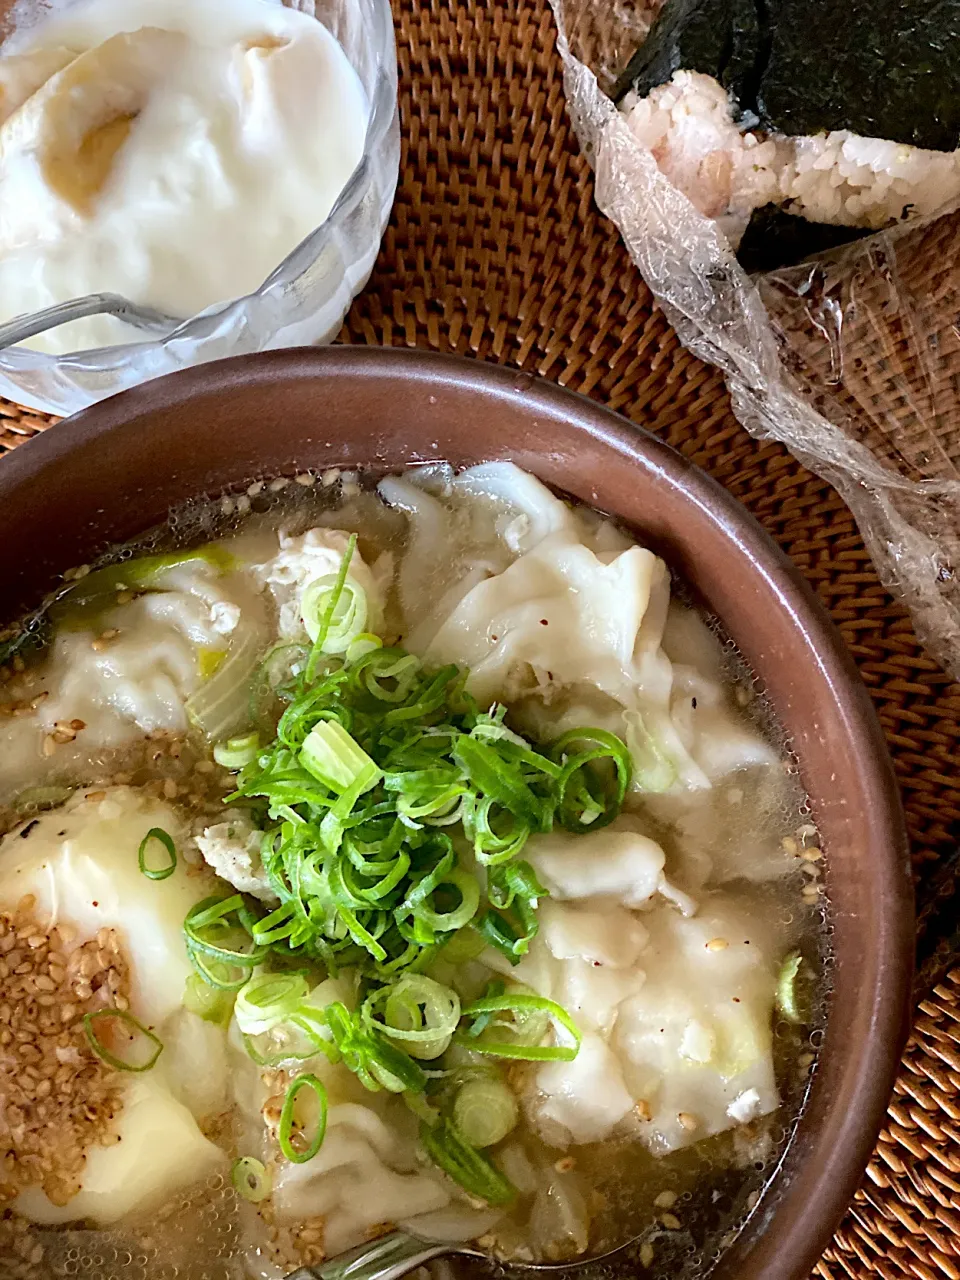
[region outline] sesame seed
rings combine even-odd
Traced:
[[[303,487],[311,487],[315,484],[316,478],[314,475],[308,472],[304,472],[295,476],[295,483]]]
[[[646,1122],[651,1120],[652,1114],[648,1101],[644,1099],[639,1099],[635,1104],[634,1110],[640,1120]]]
[[[677,1193],[671,1190],[666,1190],[658,1194],[654,1201],[654,1205],[659,1208],[670,1210],[676,1203],[678,1198]]]
[[[706,943],[706,949],[712,952],[717,952],[722,951],[728,948],[729,944],[726,939],[719,937],[715,937]]]
[[[671,1230],[679,1230],[681,1226],[680,1220],[673,1213],[662,1213],[660,1220],[663,1226]]]
[[[77,947],[68,958],[62,953],[64,926],[49,929],[33,915],[36,904],[33,894],[23,896],[13,915],[0,913],[0,940],[7,954],[0,1007],[0,1042],[5,1050],[0,1059],[0,1097],[4,1098],[7,1129],[3,1140],[7,1158],[0,1165],[0,1200],[12,1199],[28,1186],[39,1186],[55,1205],[64,1205],[77,1193],[88,1148],[109,1139],[110,1123],[121,1107],[122,1074],[99,1059],[90,1047],[79,1020],[84,1013],[111,1006],[106,998],[112,995],[116,1007],[127,1000],[127,971],[112,930],[102,931],[103,937]],[[109,952],[109,967],[101,966],[100,951]],[[7,946],[23,934],[21,946]],[[83,988],[82,1001],[73,994],[76,988]]]
[[[691,1132],[697,1129],[699,1123],[696,1117],[690,1113],[686,1112],[679,1112],[677,1118],[680,1125],[686,1130]]]

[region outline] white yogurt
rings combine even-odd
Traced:
[[[335,38],[316,19],[265,0],[86,0],[7,40],[0,57],[0,322],[90,292],[113,291],[181,318],[254,290],[301,240],[323,222],[362,156],[369,109],[361,83]],[[113,318],[95,317],[40,335],[28,345],[54,353],[136,340],[137,333]]]

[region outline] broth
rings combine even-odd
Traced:
[[[813,1069],[829,969],[817,837],[790,752],[750,674],[713,620],[701,618],[675,582],[670,607],[648,559],[649,597],[640,612],[628,681],[603,656],[583,663],[583,679],[566,679],[583,647],[590,584],[629,558],[630,538],[592,511],[565,508],[521,472],[481,468],[459,480],[442,467],[388,480],[378,494],[375,477],[334,471],[252,484],[245,492],[185,506],[161,529],[68,577],[69,593],[45,610],[56,619],[53,636],[28,623],[45,645],[12,645],[24,628],[10,628],[0,687],[0,760],[0,836],[18,829],[27,847],[72,789],[83,788],[66,806],[118,804],[124,822],[147,797],[175,814],[183,833],[179,854],[201,892],[233,892],[205,866],[193,838],[230,819],[222,804],[237,778],[215,761],[205,733],[173,723],[196,702],[197,688],[177,692],[179,645],[188,632],[207,688],[233,651],[225,640],[222,654],[209,618],[255,617],[258,663],[298,633],[304,557],[330,555],[323,536],[302,541],[310,529],[354,531],[369,598],[382,593],[382,607],[367,629],[439,667],[445,660],[471,669],[480,708],[496,697],[508,706],[507,724],[537,749],[579,725],[620,728],[635,676],[644,698],[633,725],[634,788],[610,828],[626,849],[661,848],[667,861],[647,898],[622,905],[609,885],[600,895],[574,885],[573,846],[606,837],[532,834],[523,850],[554,887],[540,899],[541,931],[515,967],[498,961],[494,949],[451,966],[440,954],[424,969],[443,985],[457,982],[463,1008],[497,981],[580,1001],[574,1019],[599,1067],[578,1084],[563,1061],[492,1060],[495,1077],[517,1097],[518,1123],[484,1153],[518,1192],[503,1214],[474,1216],[418,1148],[416,1119],[397,1095],[337,1077],[331,1109],[363,1108],[377,1161],[341,1165],[356,1198],[404,1187],[433,1212],[463,1211],[486,1249],[515,1262],[598,1256],[633,1239],[627,1258],[654,1276],[699,1275],[743,1225],[784,1153]],[[0,1249],[14,1278],[65,1274],[126,1280],[280,1275],[387,1228],[327,1194],[281,1187],[252,1204],[230,1187],[229,1161],[259,1152],[270,1171],[280,1155],[257,1106],[237,1103],[234,1055],[221,1102],[200,1120],[198,1132],[225,1156],[197,1181],[109,1223],[95,1220],[30,1225],[13,1204],[0,1221]],[[543,613],[513,659],[501,656],[497,601],[483,614],[483,592],[521,558],[547,560]],[[706,952],[721,964],[737,950],[723,999],[768,1010],[765,1029],[726,1005],[687,1019],[677,1050],[670,1006],[688,999]],[[39,723],[70,700],[64,692],[80,650],[116,654],[108,710],[96,703],[103,662],[81,671],[90,713]],[[0,906],[11,920],[8,937],[44,927],[36,908],[3,888],[10,840],[0,854]],[[122,611],[133,608],[149,645],[162,627],[169,646],[125,676],[121,659],[135,639]],[[576,934],[592,927],[620,944],[636,928],[633,960],[598,960]],[[269,1109],[300,1065],[253,1070],[255,1101]],[[150,581],[96,576],[105,566],[136,564],[144,557],[167,557]],[[550,650],[558,669],[538,663],[550,626],[562,625],[574,595],[580,624]],[[452,1047],[420,1066],[471,1075],[479,1058]],[[205,836],[204,857],[244,891],[233,844],[228,857]],[[802,956],[797,983],[781,990],[780,1011],[770,1009],[785,957]],[[209,611],[196,623],[170,620],[176,593]],[[615,1088],[627,1088],[634,1105],[612,1121],[602,1112]],[[589,985],[591,964],[622,984],[619,998]],[[169,561],[212,543],[222,549],[192,568]],[[427,1095],[440,1111],[459,1096],[442,1080]],[[705,938],[689,932],[715,917],[727,933]],[[666,639],[643,640],[662,605]],[[669,1111],[673,1098],[693,1097],[703,1111]],[[571,585],[578,558],[591,567],[579,588]],[[339,1142],[348,1123],[338,1120],[323,1145]],[[522,584],[513,601],[512,627],[526,602]],[[316,960],[308,965],[311,988],[326,975]],[[667,700],[650,693],[668,671]],[[662,1029],[650,1022],[660,1001],[667,1012]],[[624,1264],[600,1262],[591,1269],[598,1276]],[[724,1081],[741,1079],[729,1101]]]

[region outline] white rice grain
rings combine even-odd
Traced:
[[[882,139],[861,137],[845,130],[795,138],[742,129],[735,120],[736,106],[719,83],[707,75],[681,70],[641,101],[631,94],[623,105],[632,134],[652,153],[662,171],[704,215],[716,220],[736,248],[754,209],[771,202],[815,222],[878,229],[905,218],[933,213],[960,196],[960,152],[933,152]]]

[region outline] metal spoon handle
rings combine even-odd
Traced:
[[[460,1251],[457,1246],[446,1243],[428,1243],[398,1230],[369,1243],[357,1247],[315,1267],[304,1267],[289,1275],[285,1280],[398,1280],[421,1265],[439,1256]]]
[[[65,323],[99,314],[112,315],[153,336],[165,336],[180,324],[180,320],[152,308],[134,304],[120,295],[109,293],[88,295],[50,307],[38,312],[19,317],[0,325],[0,351]]]

